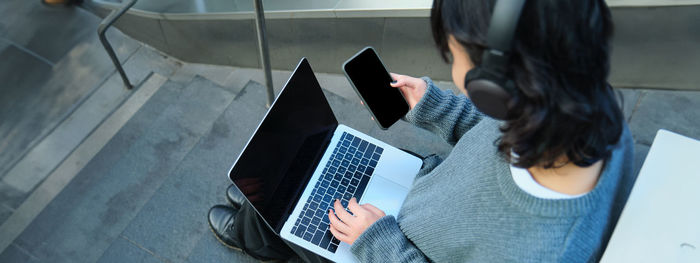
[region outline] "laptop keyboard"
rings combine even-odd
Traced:
[[[347,207],[348,201],[353,197],[360,199],[383,151],[383,148],[344,132],[334,150],[311,194],[305,204],[300,215],[291,231],[292,234],[334,253],[339,245],[340,241],[333,237],[329,229],[328,209],[333,208],[333,202],[337,199],[341,200],[343,207]]]

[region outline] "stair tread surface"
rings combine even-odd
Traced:
[[[178,83],[167,82],[102,150],[46,208],[14,242],[39,259],[57,262],[95,262],[123,230],[140,209],[202,136],[233,99],[234,95],[209,82],[199,80],[192,83],[184,89]]]
[[[222,261],[233,262],[249,261],[249,257],[218,244],[208,227],[206,216],[209,208],[215,204],[225,202],[224,193],[230,182],[226,174],[266,111],[265,104],[266,94],[263,87],[258,83],[250,82],[236,99],[213,124],[212,128],[187,155],[125,229],[121,236],[152,252],[157,256],[173,262],[184,261],[196,249],[205,249],[205,251],[193,253],[214,253],[210,257],[219,257]],[[103,258],[113,255],[112,250],[122,249],[120,244],[113,244],[103,256]],[[225,248],[211,251],[213,246]],[[193,262],[202,262],[198,255]],[[210,245],[198,247],[201,242]]]

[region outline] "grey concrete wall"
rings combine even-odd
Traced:
[[[376,48],[391,71],[416,76],[426,75],[441,80],[451,80],[449,66],[442,61],[432,41],[428,16],[408,17],[298,18],[276,18],[267,20],[272,69],[291,70],[302,56],[308,57],[316,72],[341,73],[341,63],[363,47],[370,45]],[[688,6],[642,7],[617,7],[612,9],[616,30],[613,46],[611,84],[620,87],[636,87],[670,89],[700,89],[700,74],[695,73],[700,69],[700,5]],[[194,20],[175,20],[162,18],[149,18],[128,13],[115,25],[123,32],[183,61],[244,67],[259,67],[254,21],[250,19],[226,19],[219,16],[207,20],[205,15]]]

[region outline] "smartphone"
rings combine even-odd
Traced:
[[[366,107],[367,106],[374,119],[382,129],[387,129],[405,115],[410,110],[409,106],[400,90],[389,85],[393,80],[377,53],[372,47],[366,47],[356,54],[343,64],[343,71],[353,87],[360,97]]]

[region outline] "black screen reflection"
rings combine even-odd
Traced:
[[[307,61],[304,58],[261,124],[256,133],[231,171],[230,178],[270,225],[277,230],[281,229],[286,215],[310,177],[318,161],[325,150],[325,145],[330,139],[337,125],[337,121]]]

